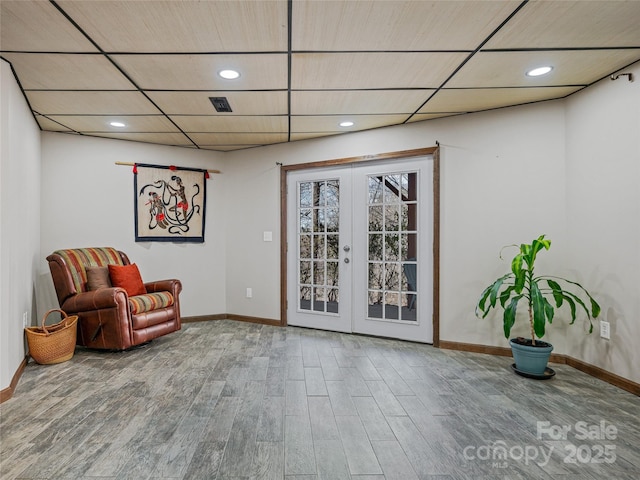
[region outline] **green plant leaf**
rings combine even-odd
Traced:
[[[555,299],[556,307],[559,308],[562,306],[564,298],[561,286],[555,281],[550,279],[546,279],[548,286],[551,288],[554,299]]]
[[[500,303],[503,309],[504,308],[507,301],[511,296],[511,295],[515,290],[515,286],[513,285],[509,285],[500,295]]]
[[[482,293],[477,303],[476,308],[476,314],[479,310],[483,312],[485,311],[485,305],[486,301],[488,298],[492,288],[493,284],[485,288]]]
[[[492,292],[496,292],[494,295],[496,295],[504,281],[513,275],[510,273],[503,276],[498,279],[493,283],[484,289],[476,305],[476,316],[480,318],[485,318],[488,314],[491,308],[495,307],[496,300],[495,297],[491,301]],[[489,305],[486,305],[487,300],[490,300]],[[482,312],[482,315],[479,313]]]
[[[532,264],[531,252],[532,247],[528,244],[521,244],[520,247],[520,254],[527,265],[530,268]]]
[[[518,254],[512,259],[511,266],[511,270],[516,277],[519,275],[522,270],[523,258],[522,254]]]
[[[518,294],[522,293],[523,290],[526,282],[526,276],[527,270],[525,269],[521,269],[517,275],[515,277],[514,289]]]
[[[587,293],[589,296],[591,304],[593,318],[597,318],[601,312],[601,308],[597,302]]]
[[[544,305],[544,309],[546,318],[548,322],[548,323],[552,324],[552,323],[554,316],[555,310],[554,308],[548,300],[543,295]]]
[[[538,338],[542,338],[545,333],[546,313],[545,306],[545,302],[548,303],[542,294],[537,283],[533,282],[530,287],[531,291],[531,307],[533,311],[533,325],[535,333]]]
[[[565,295],[566,295],[572,298],[576,303],[582,307],[586,314],[590,321],[591,317],[589,310],[583,300],[575,294],[571,292],[565,291],[564,290]],[[573,318],[571,322],[572,325],[575,322],[575,318]]]
[[[589,318],[597,318],[601,312],[601,308],[600,306],[591,295],[579,282],[571,281],[561,277],[552,277],[557,279],[576,286],[589,298],[591,309],[591,311],[587,308],[584,302],[576,295],[570,292],[563,290],[566,294],[571,294],[574,299],[584,308],[586,313]]]
[[[571,319],[570,325],[574,323],[576,319],[576,305],[572,298],[564,294],[564,290],[563,292],[563,297],[567,302],[570,306],[571,314],[572,321]]]
[[[517,310],[518,303],[525,295],[519,295],[512,298],[512,299],[508,306],[504,311],[503,320],[503,326],[505,338],[509,338],[511,330],[514,324]]]
[[[495,307],[499,291],[502,286],[505,279],[504,275],[494,283],[490,291],[489,299],[491,308]]]
[[[550,240],[544,238],[546,235],[541,235],[536,239],[532,241],[529,255],[528,256],[528,264],[530,269],[534,269],[533,268],[537,255],[537,253],[544,248],[544,249],[549,250],[551,244]]]

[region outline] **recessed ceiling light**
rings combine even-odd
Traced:
[[[354,122],[350,121],[344,121],[340,123],[339,126],[344,127],[350,127],[354,125]]]
[[[541,76],[547,74],[552,71],[553,67],[549,66],[542,66],[544,67],[539,67],[531,70],[526,73],[526,75],[532,77]]]
[[[237,79],[240,75],[240,73],[234,70],[227,69],[219,72],[219,76],[223,78],[232,80],[233,79]]]
[[[114,127],[122,128],[126,126],[124,123],[116,121],[112,121],[114,122],[110,122],[110,125]]]

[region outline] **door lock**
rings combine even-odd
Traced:
[[[344,258],[344,263],[349,263],[350,261],[350,259],[348,258]]]

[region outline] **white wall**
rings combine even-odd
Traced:
[[[639,350],[635,343],[640,336],[637,270],[640,265],[640,144],[640,82],[629,83],[624,78],[613,83],[608,79],[566,100],[547,102],[364,132],[231,153],[227,154],[235,217],[228,225],[227,257],[230,264],[246,266],[227,274],[227,303],[232,313],[279,318],[278,236],[274,236],[274,245],[264,245],[262,231],[279,229],[279,174],[275,163],[293,164],[432,146],[441,142],[441,245],[440,332],[442,340],[507,347],[499,314],[480,321],[474,314],[474,304],[483,288],[509,269],[509,253],[505,262],[498,259],[501,246],[530,241],[542,233],[552,240],[552,249],[539,255],[538,272],[564,276],[582,282],[601,303],[604,319],[612,323],[612,340],[601,340],[597,320],[594,334],[588,336],[584,319],[568,327],[568,312],[559,312],[545,339],[554,344],[556,353],[572,356],[639,383]],[[529,336],[526,320],[522,316],[512,334]],[[254,287],[254,299],[244,299],[245,287]]]
[[[564,115],[561,101],[540,104],[470,115],[263,148],[229,153],[227,166],[231,179],[229,192],[243,192],[226,202],[236,211],[227,231],[227,257],[230,265],[244,265],[243,269],[229,271],[227,279],[227,303],[232,313],[279,318],[279,236],[274,236],[274,245],[265,245],[262,239],[262,230],[278,231],[280,219],[279,200],[279,169],[275,163],[293,164],[434,146],[439,140],[441,148],[441,339],[461,342],[506,345],[499,321],[479,320],[474,317],[474,302],[486,284],[508,269],[508,264],[498,260],[499,249],[506,244],[531,240],[544,232],[562,245],[564,238]],[[244,299],[247,285],[253,288],[254,298]],[[556,261],[562,258],[560,246],[555,249]]]
[[[557,352],[571,355],[637,382],[640,376],[634,338],[639,338],[637,282],[633,275],[640,265],[638,219],[639,144],[638,82],[631,84],[622,79],[611,83],[607,80],[564,101],[554,101],[332,137],[252,149],[223,154],[50,133],[42,133],[42,206],[40,272],[47,274],[45,255],[57,248],[109,244],[124,250],[141,268],[144,278],[174,276],[184,280],[183,309],[184,316],[226,313],[276,319],[280,318],[279,236],[280,214],[279,168],[276,163],[292,164],[434,146],[441,143],[441,340],[506,346],[499,318],[476,319],[472,308],[483,287],[510,267],[497,256],[503,244],[526,242],[545,232],[554,244],[540,259],[539,271],[569,275],[583,282],[602,303],[605,318],[612,322],[612,340],[606,344],[596,335],[582,336],[583,325],[574,326],[569,337],[560,317],[548,331]],[[213,175],[208,185],[207,238],[205,245],[134,243],[132,211],[132,178],[130,167],[114,166],[115,160],[222,169],[223,175]],[[2,208],[4,233],[7,207],[3,187]],[[273,242],[263,242],[263,231],[273,231]],[[253,288],[253,299],[245,298],[246,287]],[[527,334],[524,324],[513,333]],[[3,278],[8,275],[3,256]]]
[[[573,335],[570,355],[640,383],[640,350],[637,343],[640,338],[640,283],[638,279],[640,264],[640,83],[640,64],[623,72],[633,72],[636,81],[630,83],[624,76],[615,81],[607,79],[567,100],[567,214],[568,242],[572,248],[568,251],[567,264],[577,270],[580,280],[596,287],[603,307],[602,318],[611,324],[611,341],[600,341],[598,332],[585,340]]]
[[[42,228],[40,270],[47,281],[43,282],[42,296],[56,302],[46,258],[55,249],[98,246],[112,246],[124,252],[139,266],[144,281],[177,278],[182,281],[181,308],[183,317],[226,313],[225,286],[225,197],[223,193],[227,174],[211,174],[207,184],[207,200],[205,226],[205,243],[135,242],[133,214],[133,178],[132,167],[115,165],[116,161],[224,170],[220,153],[123,141],[44,132],[42,136]],[[44,290],[48,284],[49,292]]]
[[[37,322],[35,308],[35,285],[39,258],[40,180],[40,132],[7,62],[0,60],[0,253],[0,390],[7,388],[25,356],[25,349],[23,329],[23,313],[27,312],[30,322]]]

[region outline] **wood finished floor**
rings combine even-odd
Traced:
[[[549,381],[522,379],[510,370],[511,358],[435,349],[427,345],[295,328],[282,328],[229,321],[185,324],[180,332],[158,339],[144,348],[122,353],[103,353],[79,349],[71,361],[50,367],[29,363],[12,398],[0,406],[0,479],[182,479],[393,480],[596,479],[635,480],[640,477],[640,398],[563,365],[552,365],[558,374]],[[549,436],[564,427],[571,427],[563,439]],[[583,428],[600,438],[580,439]],[[547,430],[538,435],[538,422],[546,422]]]

